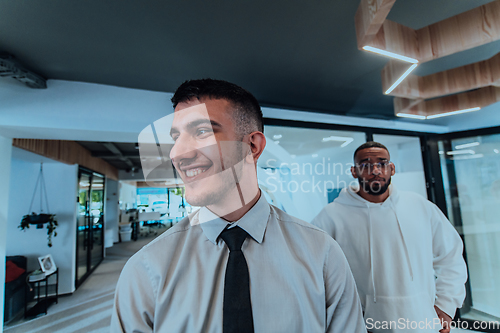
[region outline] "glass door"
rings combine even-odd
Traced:
[[[77,220],[77,248],[76,255],[77,253],[76,268],[76,285],[78,286],[80,281],[81,281],[88,271],[87,264],[88,233],[87,225],[89,225],[90,213],[90,182],[91,174],[84,173],[80,171],[79,180],[79,200]]]
[[[417,193],[427,199],[427,193],[426,180],[422,156],[422,151],[419,137],[412,136],[373,134],[373,141],[381,143],[387,147],[390,153],[391,161],[394,163],[396,172],[392,179],[394,185],[401,190],[410,191]]]
[[[77,240],[76,263],[76,286],[78,287],[92,271],[102,260],[103,256],[104,243],[103,236],[103,227],[104,189],[104,176],[88,171],[84,169],[80,169],[79,174],[79,187],[77,225]]]
[[[90,249],[90,270],[93,270],[101,261],[103,257],[104,243],[103,227],[104,209],[104,177],[98,174],[94,173],[92,179],[91,195],[90,196],[91,200],[90,209],[90,223],[89,227],[90,239],[89,245]]]
[[[443,181],[449,219],[455,226],[464,241],[465,249],[465,257],[467,261],[469,276],[467,295],[464,306],[460,312],[460,317],[467,320],[492,321],[500,321],[500,218],[500,134],[469,137],[439,141],[438,143]]]

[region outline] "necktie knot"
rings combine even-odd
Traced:
[[[230,251],[240,251],[243,243],[247,236],[248,235],[246,231],[237,226],[229,229],[225,229],[220,235],[220,236],[226,244],[228,247]]]

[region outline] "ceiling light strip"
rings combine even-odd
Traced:
[[[475,107],[473,108],[472,108],[460,110],[449,112],[431,115],[426,117],[428,118],[426,119],[433,119],[448,116],[465,113],[470,112],[477,111],[481,109],[480,107]]]
[[[386,56],[403,61],[414,64],[418,63],[418,60],[413,58],[408,57],[394,53],[380,49],[369,46],[364,46],[363,49],[367,51]]]
[[[425,120],[426,118],[426,116],[413,114],[399,113],[395,116],[406,118],[416,119]]]
[[[467,144],[456,145],[455,148],[456,149],[461,149],[468,148],[480,145],[480,143],[476,141],[476,142],[467,143]]]
[[[428,119],[432,119],[459,114],[470,112],[477,111],[481,109],[480,107],[475,107],[473,108],[472,108],[460,110],[449,112],[431,115],[429,116],[417,115],[415,114],[397,113],[396,116],[399,117],[415,119],[423,120]],[[479,145],[479,143],[470,143],[472,144],[467,144],[461,145],[456,147],[457,149],[470,147]]]
[[[389,94],[391,92],[407,77],[418,65],[419,64],[413,64],[394,84],[385,92],[385,94]]]
[[[475,151],[471,150],[452,150],[454,151],[449,151],[445,154],[450,155],[459,155],[468,154],[472,155],[475,154]]]

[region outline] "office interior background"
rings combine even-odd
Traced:
[[[366,141],[375,140],[387,146],[397,170],[392,182],[400,189],[414,191],[436,203],[454,225],[464,241],[469,276],[466,301],[458,316],[464,320],[500,320],[500,103],[500,1],[470,0],[325,1],[310,3],[296,1],[211,3],[202,1],[147,3],[53,1],[49,3],[6,0],[0,6],[0,267],[5,267],[5,256],[22,255],[28,257],[28,270],[38,269],[37,257],[50,253],[59,267],[59,294],[72,294],[104,259],[107,249],[119,241],[119,215],[129,208],[166,209],[162,223],[174,223],[194,209],[184,201],[181,181],[171,178],[145,179],[137,146],[139,133],[157,120],[173,112],[170,99],[177,86],[186,80],[209,77],[231,81],[251,91],[263,106],[267,146],[258,163],[258,180],[268,202],[308,222],[354,180],[349,173],[354,149]],[[17,226],[28,212],[42,161],[50,212],[58,216],[59,226],[51,248],[47,247],[46,230],[32,228],[23,233]],[[95,216],[95,247],[83,243],[88,231],[81,216]],[[392,52],[396,59],[368,51],[364,46]],[[35,208],[41,196],[35,191]],[[6,279],[2,268],[0,280]]]

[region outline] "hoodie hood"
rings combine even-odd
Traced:
[[[374,203],[364,199],[357,193],[359,190],[359,186],[350,186],[343,189],[335,200],[337,203],[349,206],[360,207],[366,208],[371,206],[390,205],[394,205],[397,201],[399,196],[395,188],[391,184],[388,189],[389,193],[389,197],[385,201],[381,203]]]

